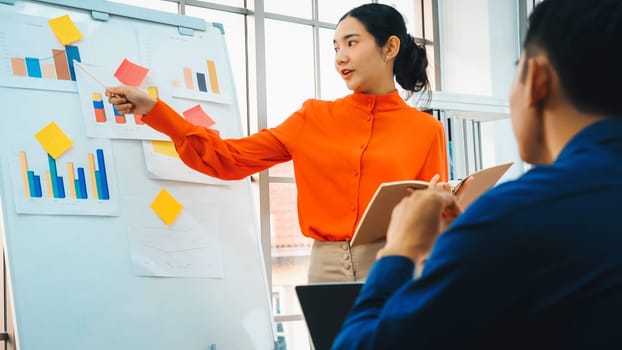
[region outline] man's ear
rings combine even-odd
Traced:
[[[399,52],[400,46],[400,40],[397,36],[393,35],[388,38],[386,43],[383,48],[384,57],[385,61],[387,61],[396,57]]]
[[[528,106],[539,109],[543,108],[551,94],[551,90],[552,68],[549,61],[542,56],[538,56],[527,59],[527,64],[526,85],[529,90],[528,99]]]

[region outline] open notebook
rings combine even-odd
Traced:
[[[409,193],[408,188],[419,189],[428,188],[428,182],[416,180],[406,180],[404,181],[386,182],[381,184],[376,191],[357,226],[351,242],[352,246],[376,241],[384,238],[390,221],[392,210],[401,200],[405,196]],[[454,193],[457,193],[468,177],[472,179],[460,194],[459,206],[464,210],[476,199],[486,191],[495,185],[503,175],[514,164],[511,162],[480,170],[470,175],[456,185],[453,189]]]

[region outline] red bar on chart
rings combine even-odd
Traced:
[[[118,124],[124,124],[126,123],[126,119],[125,115],[121,114],[114,106],[113,109],[115,117],[115,122]]]
[[[54,49],[52,51],[54,59],[54,63],[56,71],[56,74],[59,80],[71,80],[71,78],[67,61],[66,51],[62,50]]]

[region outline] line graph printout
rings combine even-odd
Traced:
[[[150,208],[150,198],[127,197],[123,202],[128,207],[123,210],[128,219],[132,266],[135,274],[139,276],[192,278],[224,278],[224,273],[218,237],[219,230],[218,209],[216,203],[180,200],[184,204],[184,209],[172,226],[167,226]]]
[[[119,216],[119,196],[112,150],[109,140],[99,139],[78,140],[73,147],[56,159],[43,150],[32,137],[23,136],[23,140],[33,139],[20,145],[15,145],[6,155],[10,160],[11,175],[16,212],[22,214],[55,215],[82,215]]]
[[[214,36],[214,45],[202,47],[199,53],[194,43],[195,38],[179,35],[175,28],[141,29],[138,34],[141,55],[144,64],[152,69],[146,82],[160,86],[161,95],[166,101],[173,97],[216,103],[233,104],[233,89],[229,80],[224,78],[228,77],[226,50],[217,44],[225,45],[217,28],[209,25],[206,32],[195,32],[194,35],[203,37]],[[166,47],[160,44],[162,40],[168,41]]]

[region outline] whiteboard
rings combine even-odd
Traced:
[[[3,112],[0,121],[0,189],[2,230],[6,255],[8,287],[12,290],[16,341],[19,349],[198,349],[274,349],[275,339],[269,293],[249,179],[223,182],[197,173],[190,173],[159,143],[166,138],[148,133],[134,116],[115,116],[109,105],[104,108],[108,125],[93,124],[97,85],[77,70],[73,79],[65,79],[57,57],[79,53],[81,62],[108,84],[115,85],[114,70],[123,58],[151,69],[141,87],[157,86],[158,95],[179,112],[200,106],[223,137],[242,137],[238,106],[222,26],[197,19],[103,1],[4,1],[0,5],[0,103]],[[62,45],[51,32],[47,20],[68,14],[84,37],[70,48]],[[46,142],[59,143],[54,137],[41,140],[36,137],[50,130],[53,123],[73,144],[58,157],[50,158]],[[218,76],[217,87],[208,78],[204,83],[208,90],[185,88],[184,72],[201,72]],[[163,197],[182,207],[168,224],[152,206]],[[14,67],[25,62],[26,73]]]

